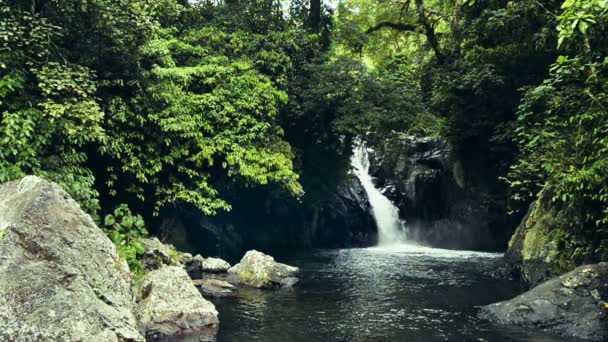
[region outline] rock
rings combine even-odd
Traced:
[[[370,155],[370,172],[374,178],[375,185],[399,208],[401,218],[408,222],[409,237],[423,243],[442,248],[482,250],[502,250],[519,218],[512,215],[503,215],[506,210],[506,187],[498,182],[498,178],[493,168],[494,163],[482,157],[483,153],[471,150],[459,151],[443,137],[405,136],[388,139],[381,143],[374,145],[374,150]]]
[[[192,254],[188,253],[181,253],[180,256],[180,262],[185,265],[191,262],[192,262],[193,258]]]
[[[195,255],[191,260],[186,263],[185,264],[185,268],[191,279],[201,279],[202,277],[202,266],[205,259],[199,254]]]
[[[224,297],[229,296],[234,294],[235,287],[231,284],[225,281],[216,279],[200,279],[198,280],[194,280],[193,283],[201,293],[203,296],[214,297]]]
[[[311,220],[309,224],[304,223],[305,227],[300,228],[299,231],[311,231],[309,235],[313,235],[323,245],[334,248],[351,247],[366,247],[375,244],[377,232],[369,201],[366,193],[359,179],[353,175],[345,175],[343,180],[338,184],[336,190],[323,196],[318,206],[310,215]]]
[[[114,245],[70,196],[57,185],[34,176],[28,176],[19,180],[0,185],[0,301],[0,341],[144,341],[137,330],[132,308],[131,276],[127,265],[120,258]]]
[[[144,253],[140,258],[146,270],[154,270],[159,268],[164,265],[171,265],[175,264],[177,260],[173,260],[172,256],[172,252],[170,247],[162,243],[157,237],[152,238],[144,239]]]
[[[202,272],[207,273],[223,273],[227,272],[230,268],[231,267],[229,263],[221,259],[209,257],[209,258],[204,259],[202,262]]]
[[[581,266],[570,272],[559,277],[547,281],[527,292],[513,299],[482,307],[481,316],[500,325],[510,325],[532,327],[538,328],[564,336],[600,341],[608,341],[608,275],[608,263],[601,263],[597,264]]]
[[[228,270],[229,274],[227,280],[235,284],[248,286],[258,288],[264,288],[289,287],[294,285],[298,281],[295,275],[299,272],[299,268],[276,262],[273,257],[255,250],[250,250],[245,255],[240,262]]]
[[[569,271],[582,264],[596,262],[593,258],[594,242],[581,236],[575,238],[576,230],[571,227],[574,215],[574,208],[563,207],[558,203],[552,201],[553,193],[549,188],[545,188],[538,194],[537,199],[530,207],[529,211],[516,230],[509,243],[505,258],[509,271],[520,278],[528,285],[533,286],[541,282]]]
[[[204,299],[194,285],[184,269],[177,266],[164,266],[145,275],[141,285],[141,291],[135,312],[141,331],[148,337],[164,337],[204,331],[216,331],[219,323],[217,311],[212,303]]]
[[[229,263],[221,259],[217,258],[203,258],[200,254],[193,257],[189,261],[185,263],[185,268],[188,273],[192,279],[202,279],[204,273],[226,273],[230,267]]]

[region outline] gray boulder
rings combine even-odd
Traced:
[[[204,259],[201,266],[202,266],[202,272],[207,273],[224,273],[226,272],[230,269],[231,265],[227,262],[219,258],[214,258],[210,257],[205,259]]]
[[[180,253],[180,262],[185,265],[189,263],[193,260],[193,256],[189,253],[184,252]]]
[[[297,275],[299,268],[276,262],[273,257],[255,250],[250,250],[245,255],[240,262],[228,270],[228,275],[227,280],[232,283],[257,288],[265,288],[267,289],[281,287],[290,287],[294,285],[298,282]]]
[[[144,239],[144,253],[140,258],[146,270],[154,270],[159,268],[165,265],[171,265],[175,264],[177,260],[173,260],[171,255],[172,253],[170,247],[162,243],[158,238],[154,237],[155,238],[150,238]]]
[[[153,338],[204,332],[215,333],[219,325],[218,313],[214,305],[202,297],[183,268],[176,266],[164,266],[145,275],[141,285],[141,289],[135,314],[139,323],[140,331],[148,337]]]
[[[114,245],[70,196],[57,185],[32,175],[0,186],[0,341],[143,341],[143,337],[137,332],[135,319],[131,312],[132,306],[131,278],[128,266],[120,258]]]
[[[513,299],[482,307],[481,316],[500,325],[524,326],[537,328],[564,336],[600,341],[608,340],[608,277],[608,263],[601,263],[597,264],[581,266],[561,276],[547,281],[527,292]]]

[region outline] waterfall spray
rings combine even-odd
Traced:
[[[378,230],[378,245],[383,246],[403,243],[406,242],[406,233],[404,225],[399,216],[399,210],[393,203],[376,188],[369,173],[370,166],[368,149],[364,142],[360,141],[355,145],[351,159],[351,165],[354,169],[355,174],[361,182],[368,196],[369,201],[372,208],[373,214]]]

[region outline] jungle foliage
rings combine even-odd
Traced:
[[[606,99],[608,2],[601,0],[531,1],[434,1],[430,0],[376,1],[355,0],[341,3],[339,34],[346,49],[367,59],[380,69],[397,54],[405,54],[411,58],[405,64],[417,72],[423,109],[445,120],[443,134],[460,150],[479,159],[487,159],[493,169],[487,169],[506,182],[512,199],[511,208],[513,212],[523,212],[544,186],[552,190],[554,205],[566,208],[571,215],[567,236],[572,241],[582,239],[602,247],[588,258],[598,260],[608,244],[608,113]]]
[[[175,205],[187,204],[206,216],[228,210],[241,189],[262,187],[298,198],[319,188],[328,189],[335,178],[319,168],[315,155],[335,162],[334,169],[345,169],[353,136],[364,136],[369,142],[398,134],[440,135],[448,138],[459,152],[483,161],[491,179],[506,181],[497,187],[497,196],[513,196],[513,211],[523,211],[544,185],[554,189],[556,203],[578,208],[574,226],[604,240],[608,223],[608,133],[607,94],[608,5],[606,0],[360,0],[338,1],[302,0],[196,0],[5,0],[0,3],[0,183],[32,172],[62,184],[92,215],[108,214],[121,202],[148,219]]]

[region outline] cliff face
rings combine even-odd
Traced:
[[[233,259],[249,249],[257,249],[276,254],[286,253],[309,248],[336,248],[374,245],[376,230],[369,203],[364,190],[356,177],[348,175],[345,170],[343,178],[336,186],[319,191],[313,198],[307,195],[300,201],[290,197],[261,190],[243,191],[237,200],[232,202],[233,208],[230,212],[220,214],[214,217],[205,217],[193,210],[183,207],[178,207],[173,211],[164,214],[159,234],[170,241],[180,249],[193,252],[203,251],[208,254]]]
[[[438,247],[464,249],[499,250],[504,247],[512,231],[509,227],[516,226],[506,214],[506,197],[502,188],[497,182],[497,177],[468,161],[476,157],[461,158],[462,153],[457,153],[447,141],[441,138],[409,136],[396,141],[392,140],[376,147],[372,160],[371,172],[380,188],[399,207],[402,218],[406,220],[411,237],[421,242]]]

